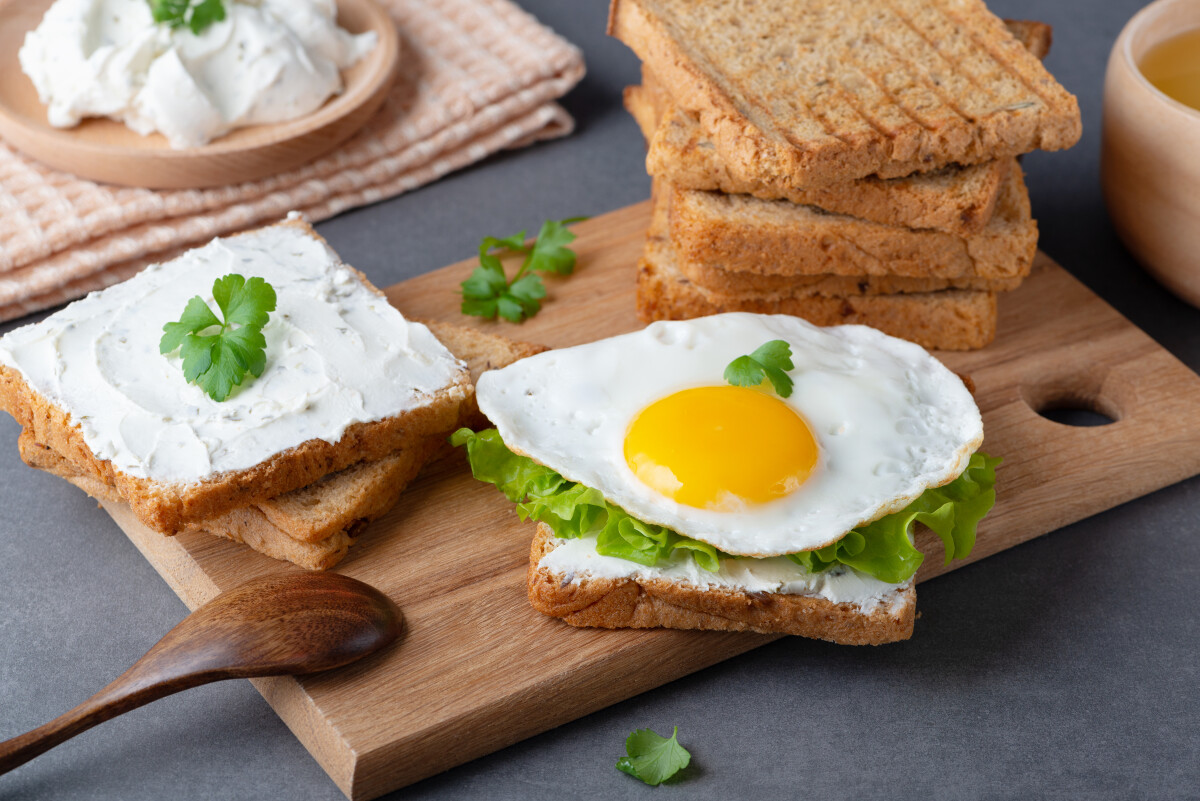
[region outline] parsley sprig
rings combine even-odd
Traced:
[[[616,764],[617,769],[637,778],[649,785],[656,786],[675,775],[690,763],[691,755],[677,740],[678,727],[675,727],[671,738],[665,738],[648,729],[640,729],[630,734],[626,741],[627,756],[621,757]]]
[[[165,324],[159,350],[165,356],[180,348],[186,380],[198,386],[217,402],[225,401],[235,386],[241,385],[247,373],[256,378],[262,375],[266,362],[266,341],[262,331],[277,303],[275,289],[261,277],[247,279],[238,274],[230,274],[214,281],[213,296],[225,320],[220,319],[198,294],[189,300],[179,321]],[[201,333],[215,327],[218,331],[206,335]]]
[[[765,379],[769,379],[778,395],[783,398],[789,397],[793,390],[793,381],[786,373],[794,368],[790,346],[783,340],[772,340],[759,347],[751,354],[737,358],[726,367],[724,377],[728,383],[735,386],[752,387],[760,385]]]
[[[197,36],[211,24],[225,19],[226,12],[223,0],[152,0],[148,0],[154,21],[167,24],[174,28],[186,26]]]
[[[461,310],[464,314],[492,319],[498,315],[509,322],[519,323],[536,314],[547,291],[538,273],[569,275],[573,273],[576,263],[576,254],[567,247],[577,237],[565,226],[587,218],[577,217],[558,221],[545,221],[533,245],[525,246],[526,231],[505,238],[485,237],[479,248],[480,265],[461,286],[463,298]],[[510,282],[507,277],[500,255],[525,254],[524,261]]]

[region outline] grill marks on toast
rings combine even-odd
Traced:
[[[752,180],[742,180],[730,170],[695,117],[679,108],[646,64],[642,65],[642,85],[625,89],[625,105],[641,127],[648,144],[647,169],[653,177],[666,179],[680,188],[752,195],[767,200],[782,199],[884,224],[916,229],[931,228],[962,236],[980,233],[991,218],[1001,186],[1013,161],[1004,159],[968,166],[952,166],[889,180],[871,176],[826,188],[800,188],[771,176],[758,176]],[[1019,43],[1040,60],[1049,52],[1051,41],[1050,26],[1036,22],[1007,20],[1003,23]],[[910,29],[900,40],[901,45],[921,32]]]
[[[665,83],[683,108],[697,115],[732,168],[744,174],[792,175],[799,186],[824,186],[871,174],[894,177],[953,163],[976,163],[1039,148],[1056,149],[1072,145],[1081,132],[1077,103],[977,0],[960,1],[955,9],[947,0],[898,0],[866,4],[814,0],[793,4],[786,11],[729,0],[691,3],[680,0],[614,0],[609,30],[630,45]]]

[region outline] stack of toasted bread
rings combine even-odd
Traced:
[[[369,523],[392,509],[403,491],[428,462],[447,452],[446,433],[442,429],[417,437],[398,450],[378,459],[363,461],[298,489],[199,519],[189,519],[180,526],[179,532],[201,532],[238,542],[275,559],[289,562],[309,570],[326,570],[340,563]],[[450,324],[429,322],[428,327],[452,354],[467,364],[473,384],[484,370],[502,367],[545,349],[541,346],[519,342]],[[104,479],[62,455],[56,448],[41,443],[32,425],[23,431],[18,441],[21,458],[28,465],[65,479],[98,500],[113,503],[128,502],[114,482]],[[457,424],[481,427],[487,424],[470,397],[460,406]],[[17,407],[0,397],[0,408]]]
[[[625,102],[648,142],[647,169],[654,179],[654,215],[638,277],[638,310],[644,320],[684,319],[725,311],[793,314],[822,325],[860,322],[931,348],[961,350],[983,347],[995,336],[997,293],[1015,289],[1029,273],[1037,249],[1037,232],[1017,155],[1035,149],[1062,149],[1077,141],[1081,128],[1077,102],[1040,65],[1050,45],[1050,27],[1036,22],[1001,22],[979,1],[903,0],[887,4],[818,0],[748,4],[734,0],[612,0],[609,32],[630,46],[643,61],[642,84],[626,89]]]
[[[371,422],[354,424],[335,442],[316,437],[298,442],[252,467],[216,473],[201,480],[172,481],[136,476],[115,466],[109,455],[95,452],[63,399],[79,395],[73,379],[46,383],[35,359],[22,368],[13,355],[5,364],[5,342],[0,341],[0,409],[10,412],[24,427],[18,442],[22,459],[30,466],[61,477],[103,502],[127,504],[143,524],[164,534],[201,532],[239,542],[264,554],[312,570],[326,570],[341,561],[367,524],[391,510],[403,491],[425,465],[449,449],[445,439],[458,425],[484,426],[474,399],[474,381],[486,370],[504,366],[545,349],[446,323],[426,323],[429,333],[459,363],[456,377],[406,412]],[[50,335],[61,326],[96,317],[81,300],[39,325]],[[324,241],[303,221],[295,220],[241,237],[287,228],[302,238]],[[15,349],[43,334],[37,325],[13,333]],[[303,369],[283,364],[276,353],[266,375]],[[358,280],[370,291],[378,293],[364,277],[345,268],[347,281]],[[161,330],[161,320],[151,319],[143,325],[155,338]],[[179,398],[180,420],[186,421],[188,402]],[[285,318],[289,310],[283,300],[278,314]],[[407,387],[393,387],[390,391],[403,394]],[[282,398],[284,407],[295,398]],[[97,302],[104,292],[90,297]]]

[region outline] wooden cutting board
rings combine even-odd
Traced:
[[[338,570],[381,588],[402,606],[410,628],[399,646],[350,668],[300,680],[289,678],[256,680],[257,688],[349,797],[368,800],[760,645],[772,637],[723,633],[577,630],[532,611],[523,594],[532,524],[520,524],[511,506],[493,487],[473,481],[463,461],[453,460],[436,465],[405,492],[397,508],[370,527]],[[1041,256],[1024,286],[1002,298],[998,341],[981,352],[942,355],[949,367],[972,375],[985,422],[987,452],[1003,457],[997,506],[981,526],[971,562],[1200,472],[1200,378],[1045,256]],[[520,327],[465,318],[458,311],[458,285],[474,267],[470,260],[390,287],[389,299],[408,316],[442,319],[553,346],[571,345],[639,328],[634,312],[634,273],[649,215],[648,202],[613,212],[577,226],[579,266],[574,277],[551,280],[544,311]],[[177,593],[192,608],[252,577],[293,568],[205,534],[164,537],[141,527],[123,506],[107,510]],[[1056,405],[1100,410],[1117,422],[1103,427],[1077,428],[1050,421],[1036,412]],[[946,572],[938,549],[922,539],[927,558],[919,580]]]

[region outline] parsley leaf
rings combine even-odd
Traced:
[[[576,254],[565,246],[576,240],[576,235],[565,226],[580,221],[586,218],[571,218],[563,221],[547,221],[542,225],[529,257],[529,270],[551,273],[559,275],[569,275],[573,273],[576,262]]]
[[[650,729],[640,729],[630,734],[626,741],[627,756],[621,757],[616,764],[616,768],[650,785],[657,786],[690,764],[691,754],[679,744],[677,739],[678,727],[675,727],[671,738],[664,738]]]
[[[587,218],[579,217],[558,221],[545,221],[532,247],[525,245],[526,231],[502,238],[484,237],[479,248],[480,265],[461,286],[463,300],[460,308],[463,314],[492,319],[497,316],[518,324],[538,313],[547,292],[539,273],[570,275],[575,269],[576,254],[567,247],[576,237],[566,226]],[[525,254],[525,260],[510,283],[499,254]]]
[[[193,10],[188,24],[193,34],[199,35],[206,28],[213,23],[225,20],[226,12],[222,0],[202,0]]]
[[[223,323],[198,294],[189,300],[179,321],[165,324],[159,350],[164,356],[180,349],[186,381],[197,385],[216,401],[224,401],[236,386],[241,385],[247,373],[256,378],[262,375],[266,365],[266,341],[262,331],[276,305],[277,297],[274,288],[261,277],[247,279],[237,274],[230,274],[214,281],[213,296],[224,317]],[[206,334],[201,333],[215,327],[219,329],[216,333]]]
[[[186,26],[197,36],[213,23],[224,20],[227,16],[223,0],[167,0],[148,0],[154,22],[169,24],[173,29]]]
[[[173,27],[178,20],[181,25],[191,0],[148,0],[154,21],[160,23],[171,23]]]
[[[794,369],[789,344],[782,340],[772,340],[759,347],[752,354],[735,359],[727,367],[724,373],[725,380],[733,386],[752,387],[760,385],[765,379],[769,380],[780,397],[787,398],[792,394],[793,381],[785,372]]]

